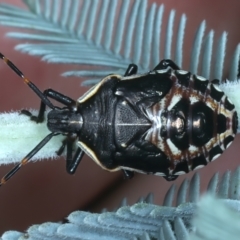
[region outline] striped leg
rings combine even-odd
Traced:
[[[32,157],[48,142],[49,142],[52,137],[60,134],[58,133],[51,133],[45,137],[36,147],[23,158],[19,164],[18,164],[3,177],[0,182],[0,186],[1,186],[7,182],[23,165],[27,164]]]
[[[54,106],[46,96],[38,89],[36,85],[32,83],[29,79],[27,79],[21,71],[7,58],[1,53],[0,54],[0,59],[2,59],[17,75],[23,79],[24,83],[28,85],[38,96],[46,105],[52,109],[56,108]]]

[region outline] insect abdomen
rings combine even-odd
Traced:
[[[230,144],[233,140],[237,130],[237,115],[234,106],[227,97],[218,87],[202,77],[198,77],[187,72],[179,70],[172,73],[173,86],[167,95],[160,101],[147,110],[149,118],[153,119],[153,123],[152,127],[148,132],[145,139],[151,142],[165,153],[171,162],[171,166],[169,170],[169,174],[182,174],[200,167],[204,166],[209,162],[215,160]]]

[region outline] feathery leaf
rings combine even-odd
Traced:
[[[105,69],[101,70],[93,68],[89,74],[85,71],[84,77],[98,77],[89,81],[83,82],[83,85],[94,84],[104,77],[106,72],[114,72],[117,70],[123,74],[129,63],[133,62],[139,66],[139,72],[147,72],[159,63],[160,59],[165,58],[171,58],[181,66],[184,59],[183,54],[184,34],[187,27],[187,19],[185,14],[181,15],[176,39],[176,43],[172,42],[173,36],[174,20],[177,13],[174,9],[170,11],[168,21],[166,24],[166,32],[162,31],[162,22],[164,11],[164,5],[158,6],[155,3],[149,6],[148,1],[132,0],[124,0],[117,1],[101,0],[97,1],[91,0],[87,1],[69,0],[36,1],[24,0],[28,10],[21,9],[8,4],[0,4],[0,24],[10,26],[21,28],[21,32],[10,32],[6,34],[9,37],[20,39],[24,39],[33,43],[22,44],[17,45],[16,49],[29,54],[41,56],[44,61],[55,63],[72,63],[84,65],[102,66]],[[188,67],[192,73],[198,74],[200,64],[202,67],[202,75],[209,79],[212,62],[214,65],[213,78],[217,78],[221,79],[223,70],[227,40],[227,32],[223,33],[219,41],[216,56],[212,56],[212,51],[214,42],[212,29],[205,37],[206,21],[203,21],[198,28],[193,44],[191,62]],[[239,51],[237,47],[233,62],[229,79],[233,80],[237,73],[237,65],[239,58]],[[65,76],[80,76],[81,71],[69,71],[61,75]],[[200,54],[202,47],[204,51],[202,62],[200,59]],[[161,45],[164,45],[165,53],[160,52]],[[172,49],[175,49],[175,56],[172,55]],[[165,35],[165,43],[161,40]],[[22,32],[25,28],[29,32]],[[35,40],[43,43],[34,43]]]
[[[208,223],[208,227],[205,237],[211,236],[211,234],[215,234],[212,229],[223,221],[221,214],[214,215],[214,211],[221,212],[223,202],[236,211],[239,211],[240,201],[235,199],[239,199],[239,191],[236,193],[231,192],[231,189],[239,188],[240,166],[232,174],[229,171],[225,173],[220,181],[215,173],[209,183],[208,191],[218,196],[225,198],[220,201],[215,208],[211,201],[219,201],[219,200],[209,200],[211,203],[207,211],[209,213],[206,215],[207,200],[202,201],[204,206],[199,209],[201,210],[200,219],[196,220],[193,223],[192,220],[197,210],[198,211],[197,206],[200,198],[200,177],[197,172],[189,181],[191,183],[187,187],[185,179],[178,190],[178,203],[181,203],[177,207],[172,206],[171,200],[166,201],[167,198],[170,198],[166,196],[165,201],[168,206],[159,206],[152,204],[152,195],[142,198],[142,201],[131,206],[127,206],[126,199],[124,200],[124,206],[121,207],[114,212],[105,212],[98,214],[83,211],[76,211],[70,214],[67,218],[68,222],[67,223],[52,223],[52,222],[44,223],[39,225],[34,225],[27,230],[28,239],[112,239],[120,240],[121,239],[156,239],[186,240],[186,239],[198,239],[198,238],[189,238],[191,232],[191,237],[194,236],[205,229],[205,217],[202,215],[205,214],[209,222],[214,218],[214,226],[211,227]],[[16,231],[9,231],[4,233],[2,236],[2,239],[21,239],[25,234]],[[225,223],[224,229],[231,228],[231,215],[228,216],[229,227],[227,226],[228,222]],[[171,196],[176,189],[172,187],[169,189],[168,196],[171,191]],[[240,216],[238,214],[235,214],[235,218],[240,221]],[[215,184],[219,184],[220,190],[218,191]],[[182,201],[179,198],[181,196]],[[227,213],[227,210],[224,210]]]

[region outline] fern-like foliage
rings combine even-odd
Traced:
[[[151,194],[145,198],[141,198],[138,203],[132,206],[128,206],[125,199],[121,207],[114,212],[109,212],[105,211],[99,214],[94,214],[82,211],[77,211],[70,214],[67,218],[68,223],[46,223],[31,226],[27,231],[27,235],[29,239],[52,239],[56,240],[65,239],[107,239],[111,240],[136,239],[146,240],[150,239],[163,240],[187,240],[190,232],[195,232],[196,226],[192,223],[192,219],[196,211],[197,203],[200,197],[201,178],[198,172],[189,180],[184,180],[176,192],[176,187],[172,186],[169,190],[165,198],[163,206],[158,206],[153,204]],[[228,171],[220,178],[218,173],[213,176],[208,185],[208,192],[220,198],[229,206],[234,209],[239,211],[240,201],[239,203],[240,189],[239,185],[240,177],[240,166],[236,171],[232,173]],[[3,234],[2,239],[22,239],[23,233],[13,231],[9,231]],[[175,193],[177,194],[176,207],[172,205]],[[211,233],[205,231],[205,236],[211,236]],[[218,226],[218,219],[216,218],[215,226]],[[204,229],[199,230],[204,231]]]
[[[178,27],[176,42],[172,42],[174,34],[173,29],[175,22],[176,11],[171,9],[167,23],[163,23],[164,9],[164,4],[159,6],[155,3],[149,5],[147,0],[121,0],[117,1],[105,0],[47,0],[43,1],[39,0],[23,0],[29,10],[25,10],[8,4],[0,4],[0,24],[22,28],[21,32],[11,32],[7,33],[8,37],[23,39],[34,43],[18,44],[16,49],[29,54],[42,56],[42,60],[53,63],[76,63],[74,64],[101,66],[101,70],[97,68],[91,70],[71,71],[63,73],[64,76],[82,76],[94,78],[98,78],[98,80],[88,80],[84,82],[85,85],[97,83],[101,77],[105,76],[111,72],[120,73],[124,72],[129,63],[133,62],[139,66],[139,72],[145,72],[153,68],[162,58],[171,58],[180,66],[182,66],[183,56],[184,34],[187,22],[185,14],[181,16]],[[205,34],[206,24],[204,20],[200,25],[196,33],[192,48],[191,60],[188,69],[192,72],[203,76],[207,78],[211,77],[221,79],[224,67],[225,51],[227,44],[227,33],[223,32],[219,40],[214,40],[214,31],[212,30]],[[240,52],[240,47],[237,45],[235,54],[232,59],[232,67],[228,78],[232,80],[236,79]],[[213,56],[213,44],[217,45],[217,50]],[[161,30],[166,28],[162,24],[167,24],[165,33]],[[164,52],[159,51],[163,45]],[[200,72],[199,65],[203,66]],[[22,32],[24,28],[28,32]],[[172,49],[176,49],[174,53]]]
[[[16,49],[29,54],[41,56],[44,61],[55,63],[73,63],[81,65],[92,65],[96,67],[92,70],[70,71],[63,74],[65,76],[83,76],[100,79],[111,72],[124,73],[128,64],[133,62],[139,65],[139,72],[145,72],[153,68],[162,58],[171,58],[181,67],[183,60],[184,33],[187,28],[187,19],[184,13],[181,17],[178,26],[176,42],[173,41],[176,10],[170,10],[167,23],[163,22],[164,10],[164,5],[149,4],[147,0],[121,0],[117,1],[109,0],[34,0],[23,0],[29,10],[21,9],[8,4],[0,4],[0,24],[21,28],[21,32],[10,32],[6,36],[19,39],[24,39],[31,43],[17,45]],[[127,206],[126,198],[123,202],[123,206],[115,212],[106,212],[99,214],[93,214],[85,212],[75,212],[69,215],[67,223],[46,223],[30,227],[25,234],[13,231],[6,232],[1,239],[22,239],[26,236],[31,239],[160,239],[185,240],[194,228],[191,224],[192,215],[195,211],[195,204],[200,198],[200,177],[196,173],[191,180],[184,180],[178,189],[173,185],[169,190],[161,207],[149,203],[152,195],[133,206]],[[222,79],[224,66],[225,52],[227,45],[227,33],[223,32],[219,39],[214,39],[214,29],[206,33],[206,23],[204,19],[197,30],[192,46],[191,58],[188,70],[205,77]],[[216,173],[209,183],[208,191],[221,198],[230,200],[239,199],[240,191],[239,185],[240,173],[240,167],[233,174],[226,172],[221,179]],[[234,80],[237,74],[240,51],[240,45],[238,45],[232,60],[231,68],[228,79]],[[85,85],[97,83],[91,79],[84,82]],[[213,53],[213,45],[217,45],[217,50]],[[172,205],[176,196],[176,206]],[[166,25],[166,32],[161,31],[165,28]],[[163,53],[159,49],[164,49]],[[172,49],[176,49],[174,53]]]

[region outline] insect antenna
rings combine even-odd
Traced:
[[[52,109],[56,108],[54,106],[44,94],[39,89],[39,88],[28,79],[24,76],[24,75],[16,66],[16,65],[1,53],[0,54],[0,58],[14,71],[17,75],[23,79],[24,83],[26,83],[39,97],[46,105]]]
[[[22,159],[21,162],[14,167],[2,178],[0,182],[0,186],[1,186],[7,182],[23,165],[27,164],[32,157],[43,147],[44,147],[45,144],[50,141],[50,139],[54,136],[59,135],[59,133],[55,133],[53,132],[49,134],[48,134],[37,146]]]

